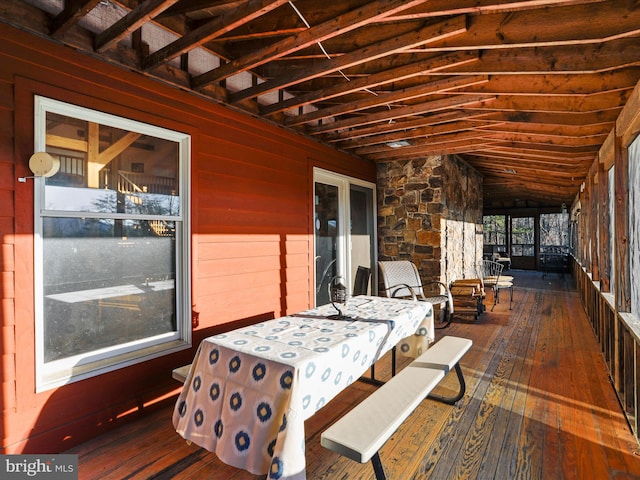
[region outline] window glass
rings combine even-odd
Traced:
[[[493,259],[501,253],[507,256],[507,232],[506,230],[507,224],[505,215],[485,215],[483,218],[483,245],[484,243],[483,256],[487,259]]]
[[[534,241],[535,231],[535,221],[534,217],[513,217],[511,220],[511,255],[514,257],[533,257],[535,254],[535,245]]]
[[[176,331],[175,238],[173,224],[168,225],[169,235],[158,235],[146,221],[108,220],[70,218],[45,218],[44,223],[43,250],[44,336],[46,340],[44,351],[45,362],[134,341],[143,338]]]
[[[37,305],[39,384],[42,390],[77,378],[72,365],[83,364],[83,376],[89,376],[188,346],[190,338],[189,276],[186,271],[189,241],[184,198],[188,168],[189,139],[187,135],[39,97],[36,101],[36,150],[47,152],[60,160],[60,170],[51,177],[36,179],[36,252],[37,266],[36,291],[40,293]]]
[[[82,121],[69,116],[46,112],[47,151],[61,158],[59,172],[46,180],[45,197],[45,209],[50,210],[108,213],[180,215],[178,172],[178,146],[175,141],[150,136],[92,122]]]
[[[541,252],[563,253],[567,253],[569,249],[569,213],[554,213],[550,214],[540,214],[540,248]]]

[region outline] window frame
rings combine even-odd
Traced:
[[[192,344],[191,317],[191,262],[190,193],[191,135],[180,132],[37,95],[34,98],[34,151],[46,151],[46,119],[47,111],[176,142],[178,149],[178,163],[180,210],[179,215],[163,215],[162,219],[176,223],[175,255],[176,263],[175,281],[176,307],[176,331],[170,332],[88,352],[49,362],[44,362],[44,280],[43,221],[45,217],[138,219],[150,216],[137,214],[47,210],[44,205],[45,195],[45,177],[34,177],[34,287],[36,392],[40,392],[133,365],[189,348]]]

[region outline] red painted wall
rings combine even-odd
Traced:
[[[2,442],[2,453],[54,453],[63,451],[133,416],[143,414],[156,402],[177,393],[177,385],[170,377],[170,369],[190,361],[201,338],[237,325],[294,312],[311,306],[313,285],[312,168],[316,166],[375,182],[375,166],[267,123],[95,59],[21,31],[0,24],[0,306]],[[154,360],[39,394],[35,394],[33,278],[33,184],[17,182],[17,177],[28,175],[28,159],[33,152],[33,96],[37,94],[192,134],[192,253],[193,305],[199,316],[191,350]]]

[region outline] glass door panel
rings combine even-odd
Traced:
[[[316,305],[322,305],[329,302],[328,289],[329,282],[337,273],[339,223],[339,190],[338,186],[315,182],[315,258],[316,278],[315,282],[316,292]]]
[[[372,266],[375,265],[375,253],[374,242],[375,244],[373,213],[373,189],[357,185],[351,185],[350,190],[350,222],[351,226],[350,231],[351,250],[350,263],[350,278],[354,280],[358,266],[362,266],[371,269],[373,276],[369,283],[370,291],[376,277],[375,270]],[[353,280],[349,284],[353,286]]]

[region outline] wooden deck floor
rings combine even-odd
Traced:
[[[461,363],[467,382],[467,394],[455,407],[428,400],[424,401],[380,452],[389,479],[640,479],[640,449],[627,424],[607,375],[605,364],[574,288],[571,277],[552,274],[543,279],[540,272],[516,272],[515,307],[510,311],[505,300],[474,323],[455,321],[447,330],[438,330],[438,335],[450,334],[471,338],[475,344]],[[225,465],[212,454],[187,444],[174,431],[171,424],[173,400],[150,415],[66,452],[79,454],[80,479],[201,479],[240,480],[261,478]],[[320,433],[337,418],[371,392],[374,387],[358,381],[306,422],[307,474],[308,479],[373,479],[372,467],[345,459],[319,446]],[[457,384],[454,374],[439,389],[443,392]],[[376,369],[384,376],[389,362],[383,360]]]

